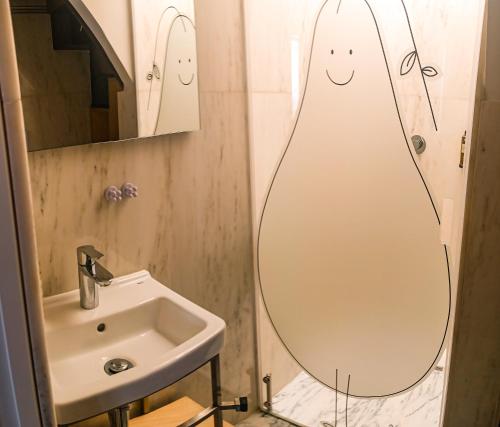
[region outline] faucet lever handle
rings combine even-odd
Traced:
[[[79,265],[84,266],[90,263],[92,266],[99,258],[103,257],[103,254],[97,250],[91,245],[85,245],[77,248],[77,253],[78,261]]]

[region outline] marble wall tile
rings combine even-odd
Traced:
[[[313,25],[318,11],[324,0],[270,0],[255,0],[246,2],[246,23],[249,78],[252,92],[291,92],[291,73],[292,65],[291,58],[292,44],[296,43],[301,62],[300,67],[296,70],[302,83],[307,66],[308,51],[311,43]]]
[[[75,249],[82,244],[92,244],[104,253],[103,264],[117,276],[141,269],[148,269],[155,278],[191,300],[223,318],[227,324],[226,342],[222,355],[222,374],[225,399],[248,394],[252,408],[256,405],[254,317],[254,286],[253,282],[247,124],[247,98],[244,89],[244,56],[241,7],[240,1],[221,2],[195,1],[199,38],[201,91],[200,95],[202,131],[114,143],[89,145],[29,153],[31,179],[42,284],[45,296],[76,289],[78,285]],[[190,395],[206,405],[210,399],[208,372],[204,370],[178,385],[178,393]],[[110,205],[102,196],[107,185],[120,185],[128,181],[139,185],[140,198]],[[235,422],[239,418],[233,414],[225,414]]]
[[[243,10],[241,1],[227,0],[195,0],[195,7],[197,33],[198,61],[200,72],[200,91],[219,91],[242,92],[246,91],[245,55],[243,27]]]

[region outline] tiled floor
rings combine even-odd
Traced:
[[[348,419],[346,424],[345,396],[338,395],[337,425],[335,421],[335,392],[322,385],[306,374],[301,373],[273,398],[273,410],[286,418],[305,426],[312,427],[365,427],[435,427],[439,426],[444,378],[444,371],[439,369],[433,371],[425,381],[408,392],[394,397],[371,399],[363,399],[349,398]],[[288,427],[292,425],[275,418],[261,414],[255,414],[237,426],[242,427]]]
[[[434,370],[425,381],[413,389],[406,393],[392,397],[369,399],[349,398],[347,427],[435,427],[439,425],[443,384],[443,371]],[[275,412],[289,419],[309,427],[324,427],[335,426],[335,392],[325,387],[304,373],[301,373],[273,399],[273,408]],[[341,427],[346,426],[345,396],[338,395],[338,402],[337,425]]]

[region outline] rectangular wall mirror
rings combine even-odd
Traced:
[[[11,0],[11,4],[28,147],[30,151],[199,130],[200,124],[195,21],[193,0]]]

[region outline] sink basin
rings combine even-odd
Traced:
[[[145,270],[137,273],[114,279],[109,287],[100,288],[100,305],[94,310],[80,309],[78,290],[50,297],[44,299],[45,328],[48,350],[50,372],[58,423],[67,424],[99,414],[146,396],[172,384],[207,362],[219,353],[223,345],[225,324],[221,319],[182,297],[155,280]],[[127,370],[110,376],[104,369],[106,363],[117,358],[128,360],[133,366]]]

